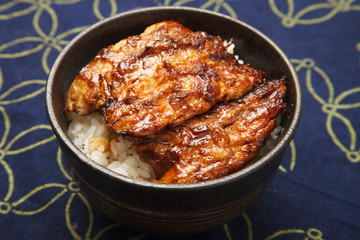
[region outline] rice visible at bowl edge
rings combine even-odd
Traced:
[[[131,142],[125,140],[120,136],[112,132],[107,126],[102,115],[96,112],[90,114],[81,116],[73,112],[68,118],[69,121],[68,132],[70,138],[73,142],[81,151],[98,164],[124,176],[135,179],[149,180],[155,176],[150,165],[140,160],[139,156],[137,154],[131,147]]]

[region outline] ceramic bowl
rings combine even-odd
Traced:
[[[96,23],[75,37],[64,49],[59,55],[49,74],[46,89],[46,108],[51,126],[59,142],[63,156],[80,188],[92,203],[109,216],[128,226],[147,232],[165,234],[184,234],[205,231],[225,223],[238,216],[254,202],[268,185],[277,171],[284,151],[294,136],[300,120],[302,107],[302,96],[300,83],[292,64],[280,48],[271,40],[259,31],[245,23],[221,14],[205,10],[183,7],[155,7],[125,12]],[[132,35],[139,35],[147,26],[165,20],[174,20],[193,30],[205,31],[212,35],[218,35],[226,39],[234,38],[236,47],[234,52],[247,63],[268,73],[269,79],[287,76],[287,107],[279,123],[282,128],[279,138],[274,142],[274,146],[266,151],[255,161],[243,169],[231,175],[218,179],[205,182],[190,184],[160,184],[147,181],[133,180],[115,173],[97,164],[84,155],[71,141],[67,133],[67,121],[64,111],[64,101],[70,85],[81,68],[91,61],[99,50],[122,39]]]

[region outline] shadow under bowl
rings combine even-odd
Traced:
[[[244,211],[255,201],[268,185],[277,171],[284,151],[294,136],[300,122],[302,107],[302,95],[300,83],[292,64],[280,48],[272,41],[262,33],[245,23],[221,14],[204,10],[185,7],[155,7],[126,12],[106,19],[91,26],[73,39],[58,56],[49,74],[46,89],[46,108],[50,124],[59,142],[63,156],[80,188],[96,207],[108,215],[128,226],[147,232],[165,234],[184,234],[202,232],[222,224],[238,216]],[[287,81],[286,111],[281,117],[279,124],[282,128],[279,138],[274,141],[273,147],[260,155],[255,161],[236,173],[218,179],[205,182],[189,184],[162,184],[145,181],[129,179],[103,167],[92,161],[73,144],[67,133],[67,119],[64,113],[64,105],[67,92],[73,80],[81,69],[94,58],[98,51],[105,47],[129,36],[141,33],[147,26],[165,20],[174,20],[195,31],[205,31],[212,35],[218,35],[225,39],[233,38],[236,46],[235,54],[254,68],[262,70],[268,73],[269,79],[280,78],[286,75]]]

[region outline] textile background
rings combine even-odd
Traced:
[[[246,239],[317,239],[360,239],[360,0],[265,0],[261,1],[243,0],[46,0],[0,0],[0,239],[120,239],[133,240],[190,239],[225,240]],[[253,206],[237,218],[211,231],[195,235],[174,237],[153,235],[128,229],[100,213],[79,190],[64,164],[60,150],[47,120],[44,103],[44,91],[47,75],[58,54],[71,39],[90,25],[109,16],[132,9],[160,5],[192,6],[223,13],[246,22],[263,32],[278,44],[290,58],[301,80],[304,94],[304,110],[301,125],[285,156],[276,176],[269,187]]]

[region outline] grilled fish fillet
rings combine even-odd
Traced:
[[[268,81],[256,88],[241,99],[228,102],[219,103],[206,113],[196,116],[173,128],[163,129],[161,133],[144,138],[131,138],[135,141],[133,147],[143,160],[151,164],[161,183],[190,183],[214,179],[233,173],[242,168],[258,155],[261,147],[265,144],[270,133],[276,125],[276,118],[285,108],[284,98],[286,89],[285,79]]]
[[[218,102],[231,100],[239,98],[248,92],[257,84],[261,83],[266,76],[264,72],[253,69],[247,65],[240,64],[232,54],[228,53],[221,38],[212,36],[204,32],[194,32],[176,22],[166,21],[149,26],[140,36],[132,36],[102,50],[98,54],[89,64],[82,69],[72,84],[68,93],[65,110],[67,114],[74,111],[80,114],[85,114],[99,110],[103,115],[108,125],[117,133],[141,137],[156,134],[166,126],[173,127],[194,116],[205,112]]]

